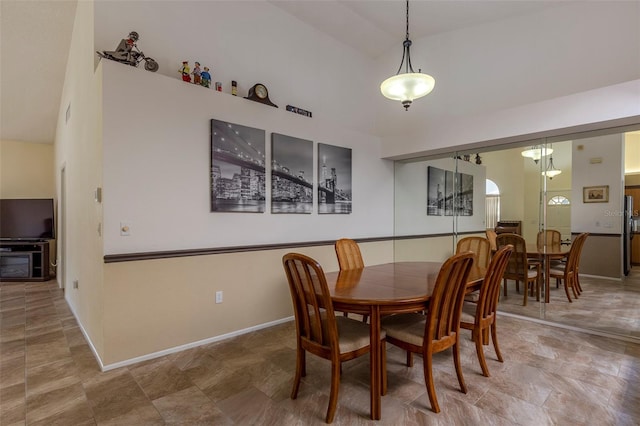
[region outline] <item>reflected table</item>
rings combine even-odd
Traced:
[[[544,298],[546,303],[550,303],[550,279],[549,275],[550,271],[550,264],[552,260],[562,260],[568,256],[570,248],[563,245],[555,245],[549,244],[541,246],[529,243],[526,248],[527,250],[527,257],[533,259],[537,259],[543,262],[544,268],[544,274],[545,294]]]

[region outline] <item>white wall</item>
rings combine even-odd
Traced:
[[[457,221],[457,232],[485,231],[485,192],[486,172],[485,167],[464,161],[457,161],[457,171],[473,175],[473,216],[427,216],[427,199],[428,185],[427,167],[431,166],[450,171],[456,170],[456,160],[450,158],[434,160],[404,163],[398,162],[395,167],[395,236],[434,234],[445,234],[454,232],[454,220]]]
[[[623,155],[624,134],[614,134],[603,136],[574,140],[572,150],[572,180],[575,184],[572,190],[572,198],[571,221],[572,232],[585,232],[609,234],[622,234],[622,198],[624,190]],[[609,185],[609,201],[602,203],[583,203],[583,187],[596,186]],[[600,158],[602,162],[594,164],[589,163],[591,158]]]
[[[407,114],[396,101],[379,105],[377,133],[383,137],[383,156],[390,157],[411,154],[423,155],[476,143],[640,114],[640,84],[622,87],[617,84],[640,79],[640,2],[566,2],[534,14],[497,21],[412,41],[412,63],[437,79],[434,91],[426,97],[415,101]],[[398,67],[398,45],[382,58],[377,68],[377,77],[380,82]],[[615,86],[605,91],[590,91],[609,86]]]
[[[375,63],[358,52],[309,26],[266,1],[124,1],[97,1],[95,8],[95,50],[113,50],[121,39],[134,29],[140,34],[139,47],[148,55],[159,61],[159,73],[179,80],[182,61],[187,60],[191,66],[197,61],[211,69],[213,82],[221,81],[224,93],[230,93],[231,80],[238,81],[238,96],[246,96],[250,87],[260,82],[268,86],[271,100],[282,109],[288,104],[312,111],[314,118],[371,134],[375,120],[373,103],[382,101],[372,71]],[[183,108],[194,109],[187,104]]]
[[[379,138],[341,128],[318,117],[309,118],[226,94],[185,83],[180,80],[103,60],[104,197],[104,228],[105,254],[262,244],[336,239],[344,236],[359,237],[391,236],[393,232],[393,163],[379,158]],[[352,149],[352,175],[353,201],[351,214],[296,215],[288,214],[210,213],[210,122],[211,118],[266,130],[267,140],[272,132]],[[120,222],[129,222],[131,236],[120,236]],[[270,164],[270,144],[266,143],[266,164]],[[271,181],[267,178],[267,200]]]

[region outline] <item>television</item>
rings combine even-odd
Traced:
[[[52,239],[55,237],[54,214],[54,204],[53,199],[0,199],[0,239],[5,240],[41,240]]]

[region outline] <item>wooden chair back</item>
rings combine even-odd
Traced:
[[[504,278],[514,279],[526,282],[528,271],[528,263],[526,246],[526,242],[522,236],[516,234],[507,233],[498,235],[496,241],[498,249],[508,245],[513,246],[513,251],[508,261],[506,269],[504,273]]]
[[[459,240],[456,247],[456,254],[471,251],[474,255],[475,264],[484,270],[489,266],[491,255],[490,243],[488,239],[481,237],[475,237],[466,237]]]
[[[547,246],[554,247],[560,247],[562,238],[560,231],[555,230],[551,229],[546,229],[548,230],[539,231],[537,235],[537,247],[540,249],[544,248],[545,242],[546,241]]]
[[[358,244],[352,239],[343,238],[336,241],[334,246],[338,260],[340,270],[347,270],[364,268],[364,262]]]
[[[496,242],[497,234],[494,230],[490,229],[486,229],[486,236],[489,241],[491,251],[494,252],[497,250],[497,244]]]
[[[457,336],[459,332],[459,322],[467,281],[473,262],[474,253],[466,252],[465,253],[455,254],[445,261],[440,270],[430,299],[425,328],[424,344],[432,353],[439,352],[441,344],[445,347],[451,346],[457,342]]]
[[[323,270],[319,263],[307,256],[296,253],[288,253],[283,258],[283,264],[288,281],[293,304],[296,326],[296,331],[303,346],[306,350],[333,352],[339,354],[337,325],[329,291]]]
[[[513,245],[505,245],[498,250],[493,256],[489,265],[482,285],[480,291],[476,309],[476,324],[479,325],[486,321],[492,320],[497,310],[500,288],[500,284],[509,261],[514,249]]]
[[[584,243],[589,233],[581,233],[575,239],[572,244],[568,255],[566,267],[565,269],[571,273],[577,273],[581,254]]]

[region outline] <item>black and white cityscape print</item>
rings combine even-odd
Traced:
[[[352,211],[352,149],[319,143],[318,146],[318,214],[350,214]]]
[[[271,133],[271,189],[271,213],[311,214],[313,206],[313,141],[301,139],[276,133]]]
[[[212,119],[211,128],[211,212],[238,212],[261,213],[265,212],[265,131],[254,128]]]
[[[440,216],[444,215],[449,216],[457,215],[462,216],[473,216],[473,175],[457,172],[443,170],[432,166],[428,166],[427,177],[427,215],[434,216]]]

